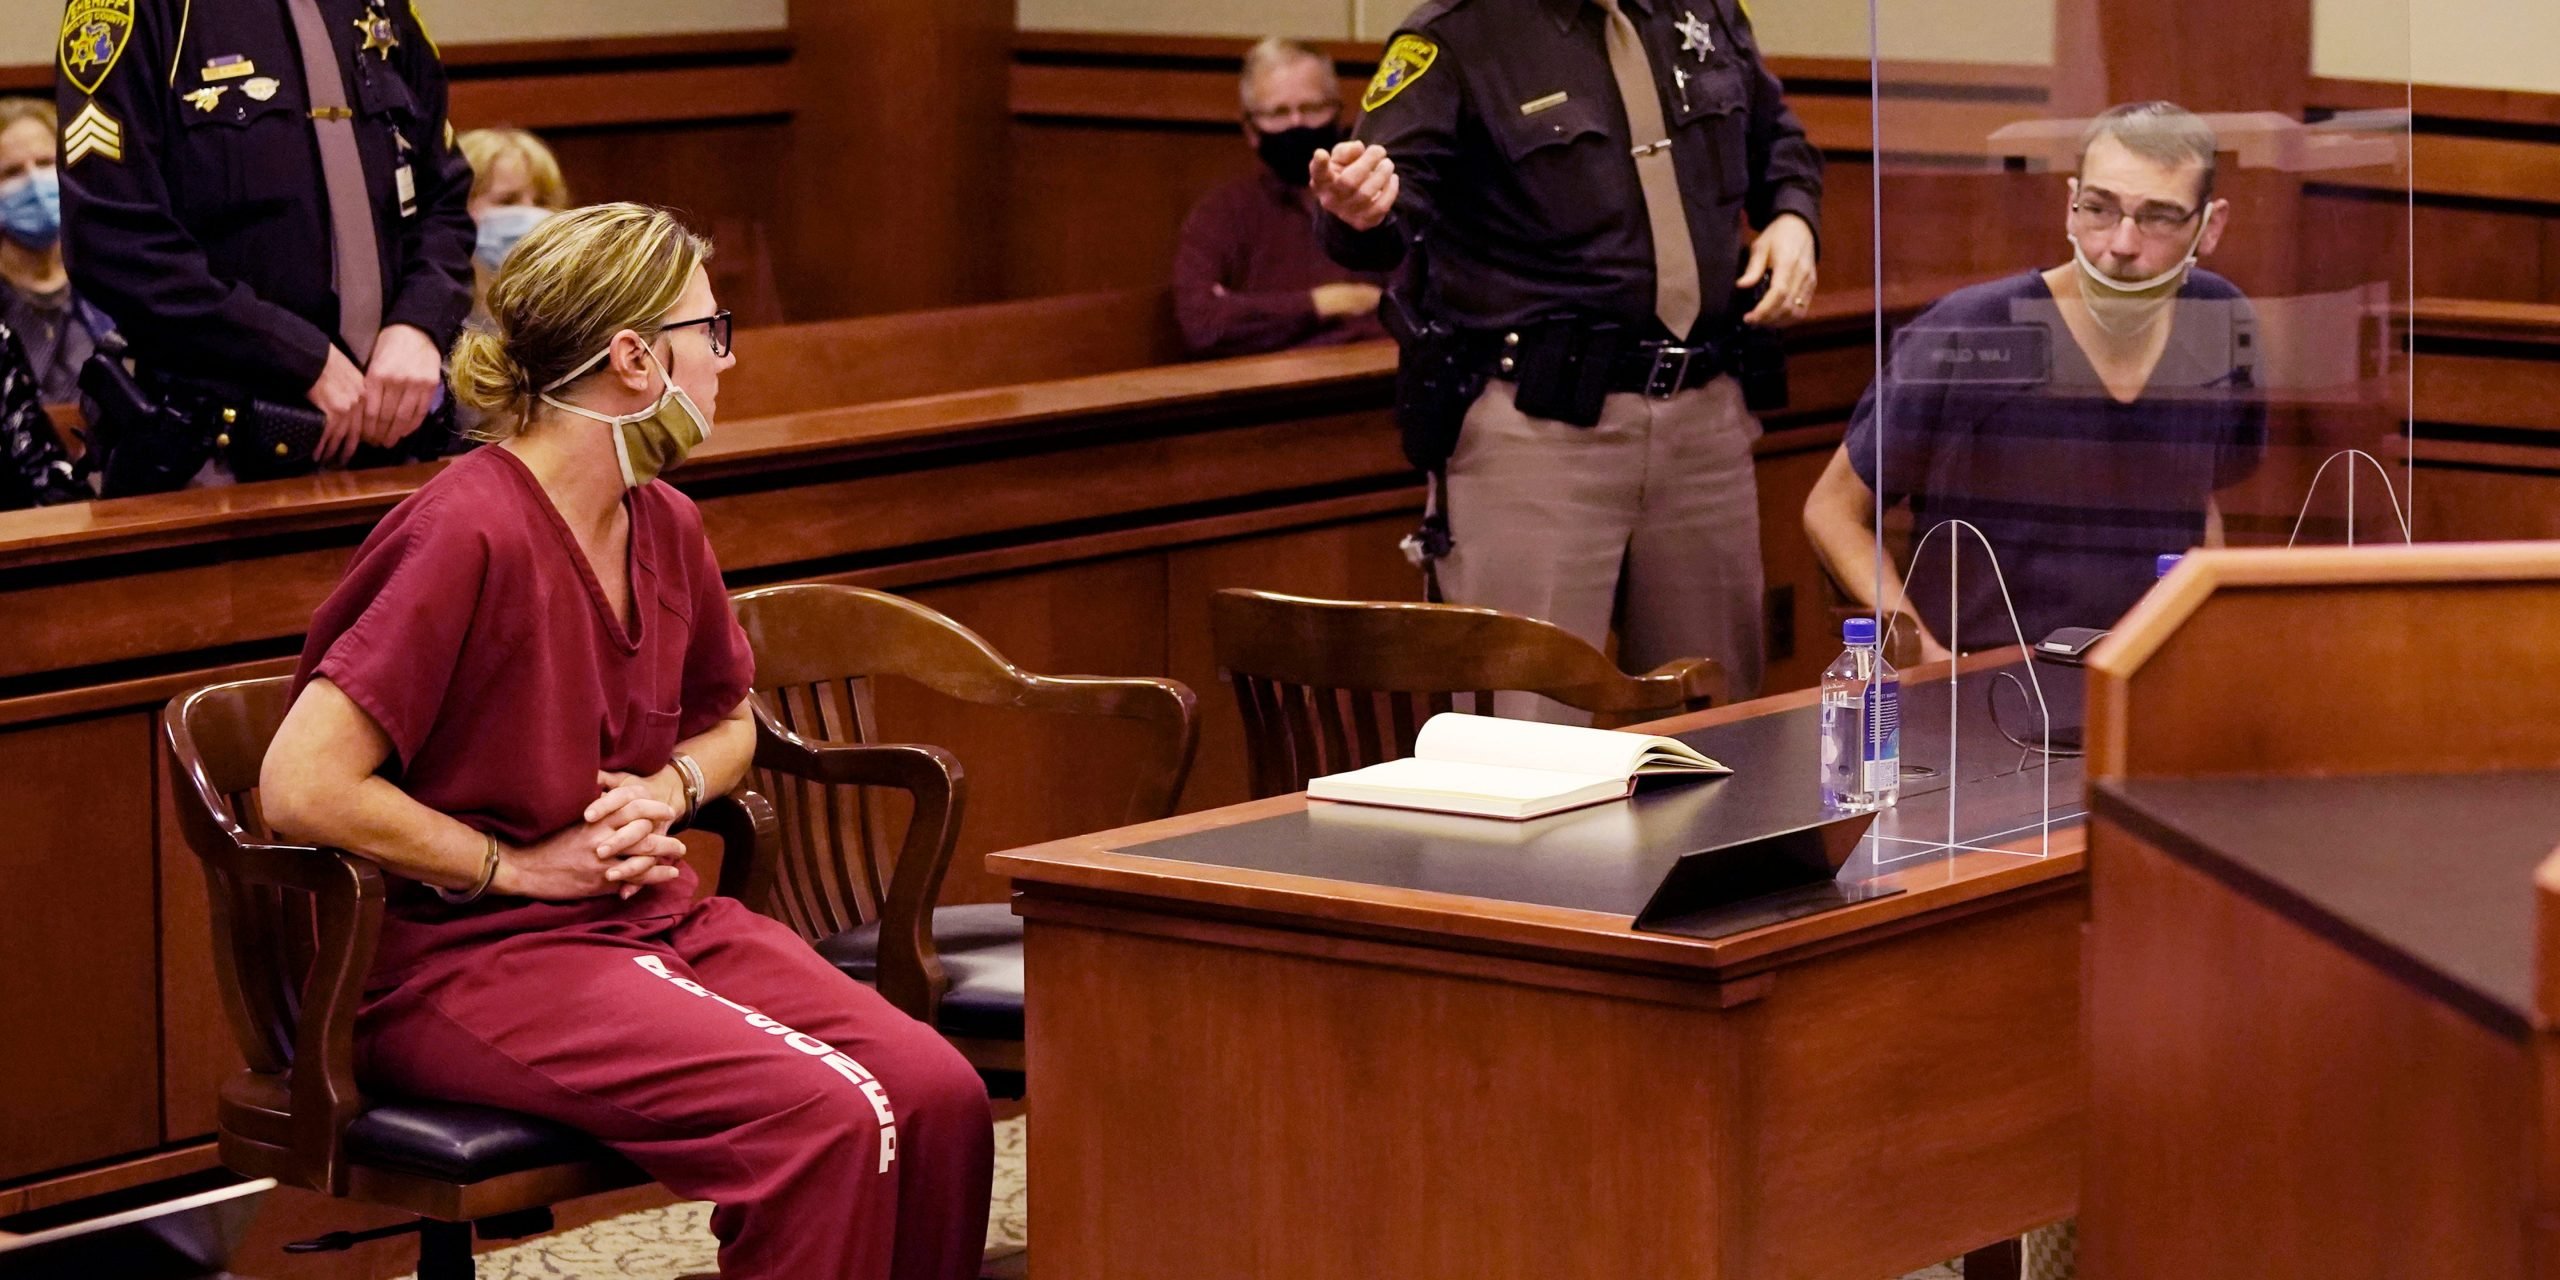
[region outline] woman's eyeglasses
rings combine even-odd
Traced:
[[[733,332],[733,317],[731,312],[724,309],[711,316],[661,326],[662,332],[698,326],[707,327],[712,353],[716,358],[730,355]]]

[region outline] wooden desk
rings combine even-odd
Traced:
[[[1429,868],[1380,866],[1338,879],[1148,856],[1147,844],[1306,813],[1294,795],[994,856],[1027,922],[1029,1063],[1037,1095],[1031,1193],[1043,1280],[1194,1280],[1198,1277],[1707,1278],[1874,1280],[1943,1260],[2072,1213],[2078,1181],[2080,854],[2076,829],[2056,831],[2048,858],[1976,851],[1919,861],[1880,878],[1904,893],[1714,942],[1634,932],[1623,913],[1465,895],[1420,887]],[[1655,726],[1730,731],[1807,713],[1814,696],[1795,693]]]

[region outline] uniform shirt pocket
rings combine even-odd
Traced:
[[[182,128],[174,196],[202,227],[225,230],[263,218],[305,196],[292,179],[309,171],[308,161],[298,158],[309,147],[303,100],[295,87],[277,85],[267,99],[260,100],[235,87],[219,95],[206,110],[194,98],[179,108]]]
[[[351,104],[360,114],[369,118],[387,118],[400,125],[408,124],[417,114],[414,98],[404,80],[384,67],[367,66],[351,86]]]
[[[1681,69],[1689,73],[1682,91],[1674,94],[1673,128],[1699,132],[1714,156],[1716,194],[1725,201],[1740,200],[1748,191],[1750,180],[1747,133],[1750,99],[1746,68],[1734,57],[1716,56],[1702,65],[1683,57]]]
[[[1622,188],[1626,179],[1610,167],[1625,160],[1625,150],[1611,129],[1614,105],[1577,95],[1533,111],[1519,111],[1489,124],[1521,190],[1534,195],[1528,203],[1551,234],[1575,241],[1604,230],[1619,212],[1604,194]]]

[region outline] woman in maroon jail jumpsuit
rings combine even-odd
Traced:
[[[264,764],[261,799],[279,830],[372,857],[396,877],[358,1033],[361,1072],[370,1089],[514,1109],[594,1133],[679,1194],[711,1200],[726,1280],[964,1280],[977,1274],[988,1208],[992,1124],[980,1079],[940,1038],[828,964],[785,927],[725,898],[696,901],[697,878],[668,829],[698,798],[734,787],[750,762],[750,658],[693,503],[654,477],[707,435],[729,337],[701,264],[708,247],[660,210],[614,204],[558,215],[527,236],[490,286],[491,330],[468,334],[454,356],[455,389],[503,438],[455,461],[380,522],[312,623],[292,708]]]

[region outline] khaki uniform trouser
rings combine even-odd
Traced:
[[[1752,446],[1760,434],[1734,379],[1726,377],[1662,401],[1631,393],[1608,396],[1599,423],[1587,429],[1521,414],[1511,384],[1493,380],[1471,409],[1447,471],[1446,505],[1454,546],[1437,570],[1447,600],[1547,619],[1599,648],[1616,622],[1621,668],[1640,673],[1677,658],[1709,657],[1723,665],[1737,700],[1758,691],[1764,664],[1763,570]],[[1500,698],[1502,714],[1588,723],[1588,716],[1543,699]]]

